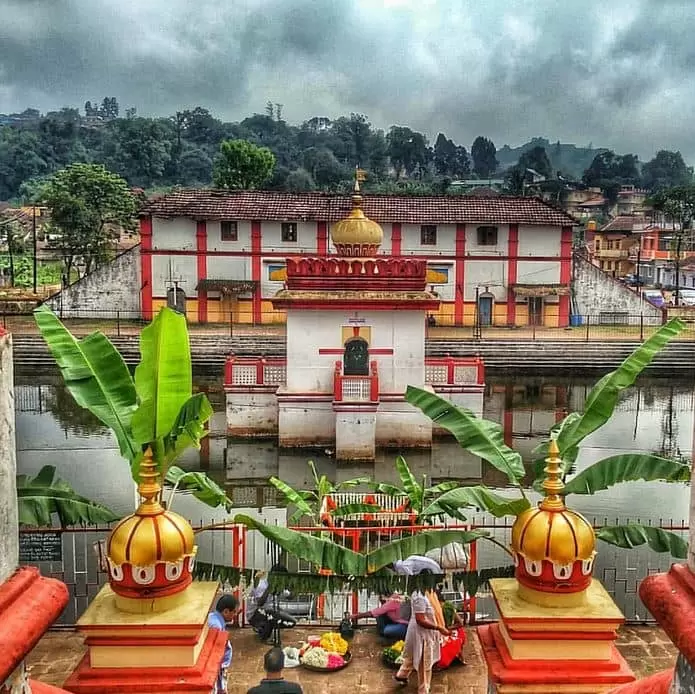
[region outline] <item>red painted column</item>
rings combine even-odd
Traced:
[[[391,256],[400,256],[402,253],[402,232],[401,223],[392,223],[391,244]]]
[[[141,311],[143,320],[152,320],[152,297],[153,293],[152,282],[152,239],[153,225],[151,216],[140,217],[141,254],[140,252],[141,266]]]
[[[569,286],[571,281],[572,249],[572,227],[563,227],[561,234],[560,267],[560,284]],[[565,327],[569,325],[570,305],[570,295],[559,296],[559,327]]]
[[[517,283],[518,243],[519,243],[518,234],[518,224],[509,224],[508,252],[508,262],[507,283],[508,287],[507,304],[507,321],[508,325],[514,325],[516,321],[516,297],[511,286]]]
[[[262,242],[261,221],[253,221],[251,227],[251,279],[258,283],[252,299],[253,323],[259,325],[262,321],[261,266],[261,250]]]
[[[464,317],[464,299],[465,289],[464,285],[465,269],[465,242],[466,224],[457,224],[456,228],[455,245],[455,286],[454,297],[455,301],[454,310],[454,321],[455,325],[463,325]]]
[[[196,231],[197,271],[197,279],[198,283],[202,280],[207,279],[207,233],[206,220],[197,221]],[[208,318],[208,313],[207,292],[204,290],[198,290],[198,323],[206,323]]]
[[[328,253],[328,240],[327,223],[320,220],[317,224],[317,254],[320,256],[326,256]]]

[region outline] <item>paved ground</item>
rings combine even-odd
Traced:
[[[392,673],[382,665],[380,657],[382,645],[370,630],[359,630],[352,644],[354,662],[341,673],[322,675],[301,669],[287,670],[287,678],[301,682],[305,694],[327,694],[338,688],[346,694],[363,694],[414,691],[414,684],[403,690],[393,682]],[[28,660],[32,677],[53,685],[61,685],[83,655],[84,647],[80,636],[70,632],[54,632],[46,635],[33,651]],[[671,667],[675,660],[675,648],[660,629],[645,627],[627,627],[622,630],[618,645],[636,674],[640,677]],[[469,633],[466,655],[468,666],[455,666],[446,672],[434,674],[432,694],[483,694],[487,691],[485,669],[478,641],[474,634]],[[234,655],[229,688],[230,694],[244,694],[251,685],[256,684],[262,675],[262,656],[266,648],[258,643],[249,629],[231,631]],[[321,631],[302,629],[283,634],[284,645],[297,644],[311,634],[319,635]]]

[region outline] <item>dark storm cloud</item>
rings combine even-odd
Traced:
[[[403,124],[426,132],[433,139],[440,130],[467,146],[479,133],[492,137],[497,144],[517,144],[537,134],[585,145],[588,141],[649,157],[660,147],[679,149],[695,160],[695,139],[690,114],[695,106],[695,1],[663,0],[586,0],[580,4],[555,0],[487,0],[483,3],[463,0],[153,0],[0,0],[0,111],[18,110],[30,105],[46,110],[115,94],[123,107],[135,105],[142,114],[168,114],[181,108],[202,104],[224,119],[236,119],[262,109],[267,100],[283,103],[287,120],[298,121],[316,115],[334,116],[352,111],[365,112],[378,127]]]

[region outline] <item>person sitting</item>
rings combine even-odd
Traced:
[[[380,636],[396,641],[405,639],[409,619],[404,617],[404,608],[406,604],[405,600],[397,593],[391,594],[379,594],[380,605],[374,609],[352,615],[350,616],[353,621],[371,617],[376,618],[377,624],[377,630]]]
[[[286,681],[283,677],[282,671],[284,666],[284,653],[280,648],[274,647],[267,652],[264,657],[264,664],[265,676],[259,684],[247,690],[247,694],[303,694],[303,689],[298,683]]]
[[[251,589],[247,602],[247,619],[262,641],[267,641],[275,628],[293,628],[296,624],[296,620],[292,616],[281,610],[273,608],[269,601],[272,596],[267,578],[264,574],[260,574],[260,578],[256,586]],[[287,568],[281,564],[276,564],[271,569],[271,573],[287,573]],[[286,590],[281,593],[281,597],[290,597],[290,592]]]
[[[213,629],[225,632],[227,631],[227,624],[235,620],[239,612],[239,604],[237,598],[230,594],[224,594],[218,600],[216,604],[215,611],[211,612],[208,617],[208,626]],[[227,690],[227,671],[231,664],[233,652],[231,644],[227,639],[224,655],[221,663],[214,694],[226,694]]]

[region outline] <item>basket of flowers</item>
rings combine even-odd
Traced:
[[[337,632],[327,632],[321,638],[318,644],[314,642],[303,645],[300,651],[300,664],[307,669],[319,672],[334,672],[344,669],[351,662],[352,656],[348,648],[347,642]]]
[[[386,648],[382,652],[382,661],[387,667],[394,670],[399,668],[403,661],[403,652],[405,641],[401,640]]]

